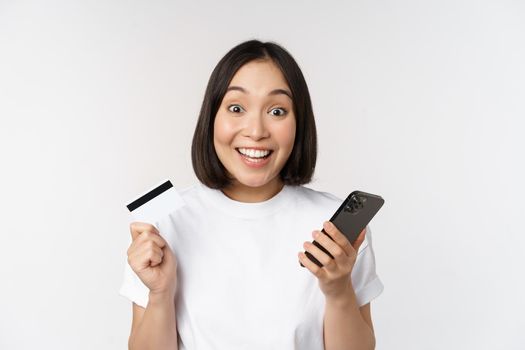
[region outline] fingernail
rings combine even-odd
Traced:
[[[319,232],[318,231],[314,231],[313,233],[313,237],[316,238],[320,237],[319,236]]]

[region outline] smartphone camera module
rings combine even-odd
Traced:
[[[364,203],[366,200],[366,198],[360,196],[354,195],[350,198],[348,205],[344,208],[344,212],[348,212],[352,214],[356,214],[358,211],[364,207]]]

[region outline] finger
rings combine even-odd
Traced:
[[[140,234],[140,236],[134,241],[138,244],[144,244],[144,242],[152,241],[153,242],[161,248],[163,248],[166,246],[166,242],[164,238],[159,234],[155,232],[147,231],[144,232]]]
[[[158,247],[155,243],[151,242],[147,242],[139,247],[128,256],[128,260],[131,266],[140,271],[151,266],[155,266],[154,263],[159,263],[163,260],[158,258],[164,257],[164,253],[162,249]]]
[[[298,255],[300,263],[302,263],[309,271],[315,275],[315,276],[320,277],[322,273],[322,268],[320,267],[309,259],[303,252],[299,252]]]
[[[167,261],[168,264],[172,263],[173,260],[175,260],[173,251],[170,246],[168,242],[161,236],[157,234],[153,233],[151,237],[152,239],[159,248],[162,253],[162,261]]]
[[[132,240],[135,240],[142,232],[146,231],[150,231],[154,232],[159,233],[159,232],[156,227],[151,224],[143,222],[132,222],[130,225],[130,230],[132,238]]]
[[[138,254],[143,254],[143,255],[147,254],[152,251],[155,252],[160,252],[164,250],[154,241],[150,240],[142,243],[138,249],[136,250]]]
[[[149,259],[150,261],[150,266],[154,267],[162,263],[164,255],[164,253],[162,249],[158,248],[158,250],[154,250],[151,254]]]
[[[347,256],[349,256],[352,254],[353,248],[351,244],[345,236],[339,230],[333,223],[329,221],[325,221],[323,224],[323,228],[326,233],[343,249]]]
[[[358,252],[360,247],[364,241],[366,236],[366,229],[367,228],[363,229],[356,240],[353,245],[352,245],[356,252]]]
[[[153,267],[160,264],[162,261],[163,253],[161,249],[157,247],[155,247],[146,250],[142,252],[140,259],[141,259],[143,264],[141,265],[148,267]]]
[[[324,252],[313,244],[314,243],[308,242],[304,242],[303,245],[304,249],[314,256],[322,265],[326,267],[327,265],[332,264],[334,260]]]
[[[313,231],[312,235],[317,242],[322,246],[335,258],[339,258],[347,256],[346,252],[333,240],[326,234],[320,231],[316,230],[317,231]]]
[[[168,243],[159,234],[148,231],[145,231],[138,236],[131,244],[127,252],[128,255],[132,254],[137,251],[142,251],[153,245],[161,249],[165,247]]]

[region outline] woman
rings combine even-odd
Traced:
[[[131,349],[374,349],[375,342],[369,302],[382,292],[382,284],[377,276],[369,229],[364,229],[353,246],[328,220],[342,202],[336,196],[301,186],[310,181],[315,167],[317,149],[315,123],[307,85],[297,64],[290,54],[277,44],[251,40],[234,47],[218,63],[209,80],[192,144],[193,167],[200,183],[179,192],[187,205],[156,224],[159,230],[150,224],[137,222],[131,224],[132,243],[128,251],[129,266],[120,293],[133,301],[133,320],[129,343]],[[305,249],[324,265],[320,268],[299,251]],[[332,254],[331,258],[311,243],[314,238]],[[332,239],[316,230],[321,224]]]

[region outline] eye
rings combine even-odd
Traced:
[[[241,106],[239,105],[233,104],[235,105],[232,105],[228,106],[228,110],[231,112],[236,113],[240,113],[240,110],[243,110]]]
[[[273,109],[272,109],[270,113],[274,116],[283,116],[287,114],[288,113],[286,109],[282,108],[275,108]],[[273,113],[274,111],[278,111],[278,114]]]

